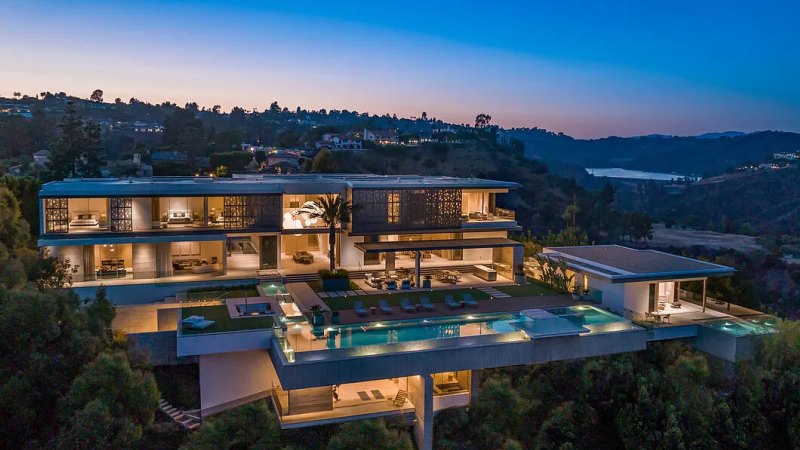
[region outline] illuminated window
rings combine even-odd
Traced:
[[[387,194],[387,223],[399,223],[400,219],[400,193],[397,191],[389,191]]]

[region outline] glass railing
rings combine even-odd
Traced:
[[[286,358],[288,363],[295,363],[295,355],[294,350],[286,335],[285,331],[283,328],[284,324],[281,320],[274,321],[273,330],[273,335],[278,342],[281,350],[284,354]]]

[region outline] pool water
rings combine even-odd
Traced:
[[[522,332],[531,337],[542,337],[593,332],[620,331],[632,328],[630,322],[620,317],[589,306],[573,306],[543,310],[555,316],[553,321],[548,321],[548,327],[536,327],[537,321],[523,313],[488,313],[449,317],[403,320],[349,325],[316,329],[315,334],[327,339],[327,349],[348,348],[369,345],[377,345],[482,335]],[[603,326],[613,326],[605,330]]]
[[[757,334],[767,334],[776,332],[776,324],[777,320],[771,316],[761,316],[750,318],[727,318],[703,323],[702,325],[734,336],[741,336]]]
[[[277,294],[286,294],[287,291],[283,284],[279,282],[273,283],[261,283],[261,287],[265,295],[269,296],[273,296]]]

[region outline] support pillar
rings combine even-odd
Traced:
[[[203,228],[205,228],[209,227],[209,214],[208,201],[208,197],[203,197]]]
[[[703,278],[702,297],[702,312],[705,313],[706,309],[706,294],[707,278]]]
[[[421,287],[421,252],[416,250],[415,255],[415,279],[416,287]]]
[[[415,409],[413,431],[417,448],[421,450],[431,450],[433,442],[433,378],[430,374],[408,376],[409,394]]]
[[[478,401],[479,392],[480,370],[476,369],[470,370],[470,404],[473,405]]]
[[[395,270],[395,262],[396,256],[395,252],[386,252],[385,263],[385,270],[387,277],[389,274],[389,272]]]
[[[675,283],[674,281],[673,291],[674,289],[673,296],[673,303],[678,303],[680,298],[679,295],[680,286],[680,282],[676,281]]]
[[[227,236],[222,242],[222,269],[223,275],[227,275],[227,259],[228,247]]]
[[[518,268],[524,264],[524,247],[521,245],[517,245],[513,247],[512,268],[512,272],[515,283],[520,284],[526,284],[526,278],[523,271],[518,271]]]

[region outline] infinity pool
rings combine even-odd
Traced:
[[[776,332],[776,318],[769,316],[759,316],[751,318],[727,318],[703,323],[702,325],[734,336],[741,336],[757,334],[767,334]]]
[[[523,332],[532,338],[600,332],[620,331],[633,328],[631,323],[621,317],[590,306],[572,306],[539,310],[531,310],[518,313],[478,313],[470,315],[389,321],[319,328],[314,331],[317,336],[326,339],[328,349],[410,342],[418,341],[506,333]]]

